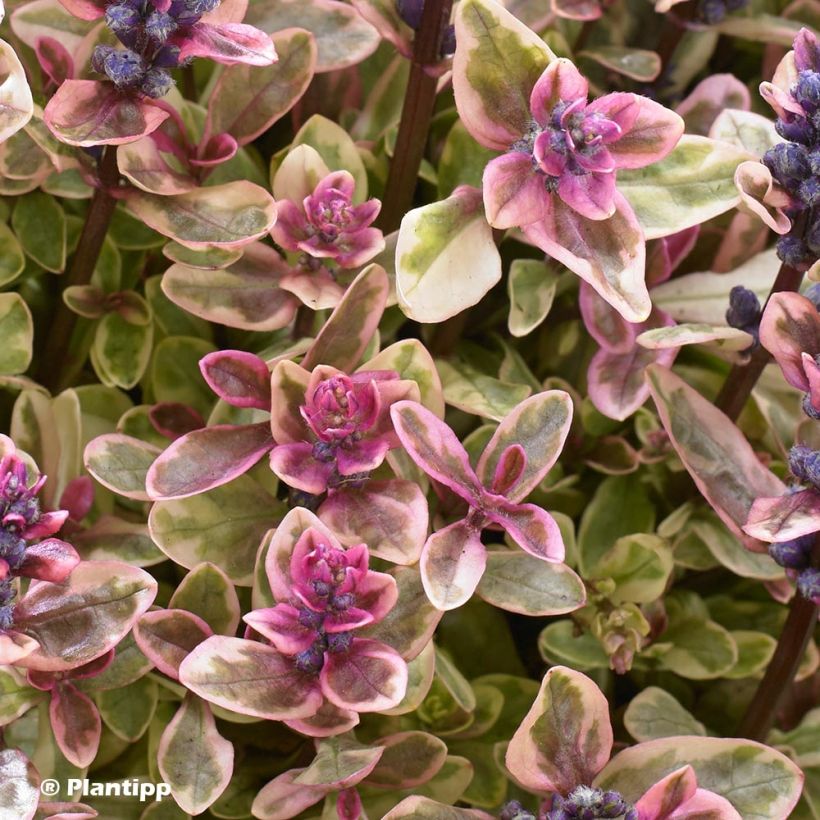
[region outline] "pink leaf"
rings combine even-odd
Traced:
[[[272,647],[249,640],[219,636],[212,636],[195,648],[181,664],[179,674],[181,683],[207,701],[233,711],[270,720],[283,720],[309,716],[315,714],[322,702],[322,694],[314,681],[296,670],[292,659],[282,655]]]
[[[522,226],[538,220],[546,216],[549,208],[549,194],[544,185],[544,178],[535,172],[531,155],[523,152],[508,152],[490,161],[484,169],[482,190],[487,221],[495,228],[500,229]]]
[[[674,811],[695,795],[697,784],[695,773],[691,766],[685,766],[674,771],[653,785],[640,799],[634,806],[639,815],[639,820],[667,820]]]
[[[69,762],[80,768],[88,767],[96,756],[101,736],[101,718],[96,706],[91,699],[68,682],[60,682],[52,691],[49,712],[50,720],[58,746]]]
[[[80,556],[71,544],[56,538],[49,538],[37,544],[29,546],[26,550],[23,563],[19,571],[21,576],[57,583],[65,581],[80,562]]]
[[[84,20],[95,20],[103,16],[106,4],[101,2],[93,2],[93,0],[60,0],[61,4],[74,16]]]
[[[262,820],[290,820],[306,809],[320,801],[332,789],[323,787],[301,785],[294,782],[298,776],[304,772],[306,768],[299,768],[289,770],[278,776],[265,785],[258,793],[254,799],[252,807],[253,816]]]
[[[483,490],[479,480],[469,463],[469,457],[458,439],[449,427],[421,404],[409,401],[402,401],[392,405],[391,414],[396,432],[402,444],[415,463],[431,477],[448,487],[469,503],[476,504]]]
[[[273,446],[268,423],[264,422],[250,425],[220,425],[192,432],[174,441],[156,460],[147,473],[146,486],[149,495],[154,501],[188,497],[222,485],[246,472],[264,456]]]
[[[750,548],[763,551],[762,545],[749,538],[742,530],[755,498],[781,495],[786,485],[763,465],[742,433],[728,417],[672,372],[652,364],[647,370],[649,386],[663,424],[675,449],[699,490],[728,528]]]
[[[581,673],[563,666],[554,666],[546,673],[535,701],[511,740],[506,755],[506,765],[516,780],[527,789],[541,793],[555,791],[565,795],[581,784],[590,784],[609,759],[613,741],[607,700],[592,680]]]
[[[760,342],[775,358],[789,384],[805,392],[809,391],[809,384],[803,364],[802,353],[808,353],[812,356],[820,355],[820,315],[812,302],[805,297],[795,293],[774,293],[768,301],[760,325]]]
[[[236,350],[222,350],[208,354],[200,360],[199,367],[204,378],[213,391],[229,404],[239,407],[252,407],[269,411],[271,404],[270,372],[264,361],[254,354]]]
[[[320,461],[313,457],[313,445],[305,442],[276,445],[270,453],[270,466],[275,475],[291,487],[310,494],[319,495],[326,491],[334,466],[333,462]]]
[[[510,536],[523,550],[540,559],[555,562],[562,562],[565,556],[564,545],[560,530],[554,519],[544,510],[536,505],[513,503],[504,498],[487,494],[486,499],[488,518],[505,529]]]
[[[156,130],[168,117],[168,113],[150,102],[122,94],[113,84],[89,80],[69,80],[63,83],[46,105],[44,119],[50,130],[60,141],[74,146],[85,147],[100,145],[120,145],[137,140]]]
[[[420,567],[424,589],[431,603],[440,610],[447,611],[461,606],[468,601],[473,594],[484,572],[486,564],[486,550],[479,537],[479,532],[466,521],[462,519],[432,534],[426,542],[421,556]]]
[[[183,61],[192,57],[205,57],[226,65],[243,64],[258,66],[268,66],[277,60],[276,50],[270,36],[251,26],[239,23],[209,24],[201,21],[182,34],[171,37],[171,42],[179,46],[180,50],[179,59]]]
[[[771,498],[767,497],[757,498],[750,507],[747,523],[743,526],[743,531],[753,537],[768,542],[783,542],[816,532],[820,529],[820,491],[811,488],[802,491]]]
[[[291,719],[283,721],[288,727],[299,733],[316,738],[335,736],[349,731],[359,724],[360,719],[358,712],[340,708],[326,699],[317,712],[311,717]]]
[[[396,651],[381,642],[354,637],[347,652],[327,653],[320,675],[322,690],[327,698],[338,707],[359,712],[383,711],[397,706],[405,696],[408,678],[407,665]]]
[[[607,220],[591,220],[582,216],[555,196],[551,198],[551,210],[547,217],[524,227],[524,234],[532,243],[563,264],[587,282],[629,322],[642,322],[650,315],[651,304],[644,280],[645,246],[643,232],[631,207],[619,192],[615,192],[616,212]]]
[[[145,613],[134,626],[133,633],[136,644],[147,658],[164,674],[175,680],[179,680],[179,668],[182,662],[193,649],[212,635],[212,630],[202,618],[184,610],[166,609]]]

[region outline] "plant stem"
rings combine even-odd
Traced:
[[[655,83],[657,89],[667,81],[674,54],[680,42],[687,30],[687,23],[694,18],[696,10],[696,0],[691,0],[683,5],[679,13],[674,12],[666,14],[665,26],[660,38],[656,51],[661,60],[662,69]]]
[[[452,0],[426,0],[419,29],[416,33],[413,46],[413,56],[394,153],[390,166],[383,204],[378,223],[379,227],[387,234],[398,228],[402,217],[411,207],[419,170],[425,149],[437,92],[437,78],[427,73],[426,68],[439,62],[442,34],[449,21]]]
[[[63,288],[88,284],[94,271],[117,201],[110,191],[118,185],[119,175],[116,157],[116,146],[107,146],[104,150],[98,166],[98,185],[91,201],[77,247],[67,272],[63,278]],[[72,356],[70,344],[78,316],[69,309],[63,300],[61,294],[53,315],[40,366],[39,377],[41,383],[55,393],[65,387],[83,363]]]
[[[574,58],[581,51],[583,50],[587,43],[594,27],[596,20],[586,20],[583,23],[572,49]]]
[[[746,364],[733,366],[716,399],[715,405],[734,421],[738,418],[762,372],[771,357],[767,350],[759,344]],[[768,298],[774,293],[786,291],[798,291],[803,274],[785,263],[781,266]]]
[[[771,660],[738,728],[738,736],[764,742],[773,725],[779,703],[790,687],[814,630],[817,617],[817,606],[797,592],[791,602],[788,615]],[[820,544],[820,537],[815,545]]]

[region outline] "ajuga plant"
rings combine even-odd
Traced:
[[[820,818],[820,168],[820,1],[793,0],[9,0],[2,23],[0,89],[0,820],[245,820],[780,820]]]

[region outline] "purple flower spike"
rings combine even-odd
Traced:
[[[24,577],[59,583],[66,580],[80,560],[79,556],[71,545],[61,540],[50,537],[60,529],[68,517],[67,510],[42,512],[38,496],[47,478],[41,475],[32,485],[28,486],[28,471],[24,462],[15,453],[9,453],[0,458],[0,664],[12,664],[29,654],[37,648],[37,642],[14,630],[16,588],[15,579]]]
[[[320,181],[312,193],[305,198],[301,206],[287,200],[280,201],[278,220],[271,232],[274,240],[284,248],[291,251],[301,250],[310,257],[332,259],[342,268],[354,268],[366,263],[384,248],[384,239],[381,230],[370,227],[380,211],[381,203],[374,198],[359,205],[351,204],[356,182],[348,171],[338,171],[330,174]]]

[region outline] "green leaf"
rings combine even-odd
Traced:
[[[334,122],[316,113],[307,120],[294,137],[291,148],[304,144],[310,146],[318,152],[330,171],[345,170],[352,174],[355,181],[355,192],[353,198],[354,203],[363,202],[367,197],[368,185],[366,169],[355,143],[344,129]]]
[[[619,538],[612,547],[598,559],[591,571],[595,577],[612,579],[615,583],[615,590],[607,596],[615,603],[631,602],[638,603],[648,603],[657,599],[663,594],[674,566],[672,551],[665,539],[653,535],[637,533]]]
[[[733,630],[731,635],[738,649],[738,659],[731,671],[726,673],[725,677],[731,679],[741,679],[757,675],[765,670],[772,658],[777,642],[773,637],[765,633],[748,630]]]
[[[518,404],[529,396],[532,391],[528,385],[514,384],[491,377],[463,362],[437,360],[436,365],[441,379],[446,403],[471,414],[500,421],[512,411]]]
[[[151,357],[154,328],[153,324],[141,325],[131,324],[117,312],[108,313],[100,320],[91,350],[91,362],[102,383],[110,387],[120,387],[129,391],[141,379]]]
[[[557,286],[559,267],[555,262],[525,259],[513,260],[510,267],[508,281],[508,293],[510,304],[508,327],[511,334],[516,337],[526,336],[542,323],[551,310]]]
[[[202,813],[221,795],[230,781],[233,772],[234,754],[233,745],[219,735],[209,705],[189,692],[179,710],[163,734],[157,751],[159,768],[163,778],[170,786],[175,801],[187,812],[194,815]]]
[[[400,307],[408,317],[420,322],[441,322],[475,304],[501,279],[501,259],[493,238],[492,229],[485,219],[481,191],[474,188],[461,188],[446,199],[409,211],[402,219],[396,249],[396,287]]]
[[[542,630],[538,638],[538,646],[540,654],[547,662],[555,664],[566,664],[581,670],[602,669],[609,669],[609,658],[599,642],[593,635],[584,631],[577,634],[574,623],[569,620],[562,620],[550,624]]]
[[[651,82],[657,78],[662,68],[660,56],[652,51],[625,47],[616,45],[598,45],[585,49],[577,54],[578,58],[585,57],[592,60],[605,68],[616,72],[639,82]]]
[[[4,222],[0,222],[0,286],[4,286],[14,281],[23,271],[25,267],[25,256],[18,240],[12,231]]]
[[[614,544],[622,536],[637,533],[646,533],[654,531],[655,511],[643,483],[636,475],[608,477],[601,483],[584,511],[578,533],[579,563],[583,575],[589,575],[598,561]]]
[[[86,446],[83,459],[85,467],[97,481],[110,490],[126,497],[138,500],[149,500],[145,487],[145,477],[149,468],[161,451],[159,448],[135,438],[117,433],[110,433],[96,438]]]
[[[304,786],[313,787],[317,786],[338,789],[350,788],[368,776],[377,764],[384,750],[382,745],[364,745],[348,738],[342,737],[323,740],[318,743],[317,754],[312,763],[294,779],[294,783]]]
[[[695,680],[707,680],[724,676],[734,667],[738,660],[738,647],[731,634],[721,626],[714,622],[695,618],[685,618],[674,623],[662,635],[660,639],[664,644],[671,644],[671,648],[662,654],[660,660],[662,667],[683,677]]]
[[[488,162],[496,156],[497,152],[483,147],[471,136],[460,119],[457,119],[446,137],[438,167],[438,196],[443,199],[448,196],[460,185],[467,185],[477,188],[481,188],[484,169]]]
[[[631,735],[640,742],[678,735],[706,735],[706,728],[698,721],[668,692],[655,686],[649,686],[633,698],[624,714],[624,725]]]
[[[500,5],[486,0],[463,0],[457,6],[455,19],[456,37],[459,44],[453,63],[453,85],[460,118],[469,132],[487,147],[504,150],[526,132],[532,117],[529,103],[532,89],[547,66],[555,57],[543,40]]]
[[[198,363],[203,356],[215,350],[214,346],[205,340],[191,337],[171,336],[163,340],[156,346],[149,371],[155,399],[159,402],[177,402],[190,405],[206,418],[216,400],[216,398],[199,371]]]
[[[235,633],[240,617],[240,606],[235,589],[226,574],[214,564],[205,562],[194,567],[182,580],[169,601],[169,608],[176,608],[186,610],[201,617],[216,634],[230,635]]]
[[[158,701],[159,693],[157,683],[148,677],[145,677],[119,688],[108,689],[99,693],[96,697],[96,702],[103,720],[109,728],[119,737],[132,743],[140,739],[147,729],[154,715]]]
[[[668,774],[685,765],[691,765],[696,773],[698,787],[717,793],[730,801],[744,820],[770,820],[775,817],[786,818],[798,800],[802,785],[802,776],[797,766],[780,753],[761,744],[746,740],[698,737],[694,738],[673,737],[655,740],[622,751],[605,767],[592,784],[597,788],[616,788],[628,802],[634,802],[652,785]]]
[[[564,614],[580,608],[586,601],[586,593],[582,580],[565,564],[542,561],[521,551],[488,551],[487,556],[487,566],[477,589],[477,594],[490,604],[505,610],[531,616],[543,616]]]
[[[28,368],[32,358],[34,327],[31,313],[24,299],[18,293],[1,293],[0,298],[0,337],[4,341],[0,350],[0,374],[14,375],[22,373]]]
[[[25,676],[19,672],[12,666],[0,667],[0,726],[7,726],[30,709],[46,698],[45,693],[27,684]]]
[[[38,191],[34,191],[19,198],[16,203],[12,215],[11,225],[26,254],[44,269],[58,274],[65,268],[66,260],[67,238],[66,219],[63,209],[53,197]]]
[[[748,152],[726,143],[698,136],[684,135],[674,150],[663,159],[640,169],[618,171],[618,187],[635,211],[647,239],[667,236],[704,222],[734,207],[739,201],[739,194],[734,182],[734,173],[740,162],[756,158]]]
[[[149,529],[155,542],[171,560],[189,569],[207,561],[217,566],[234,584],[251,587],[256,554],[265,531],[277,525],[283,513],[281,505],[250,477],[243,475],[224,485],[192,497],[154,503],[149,518]]]

